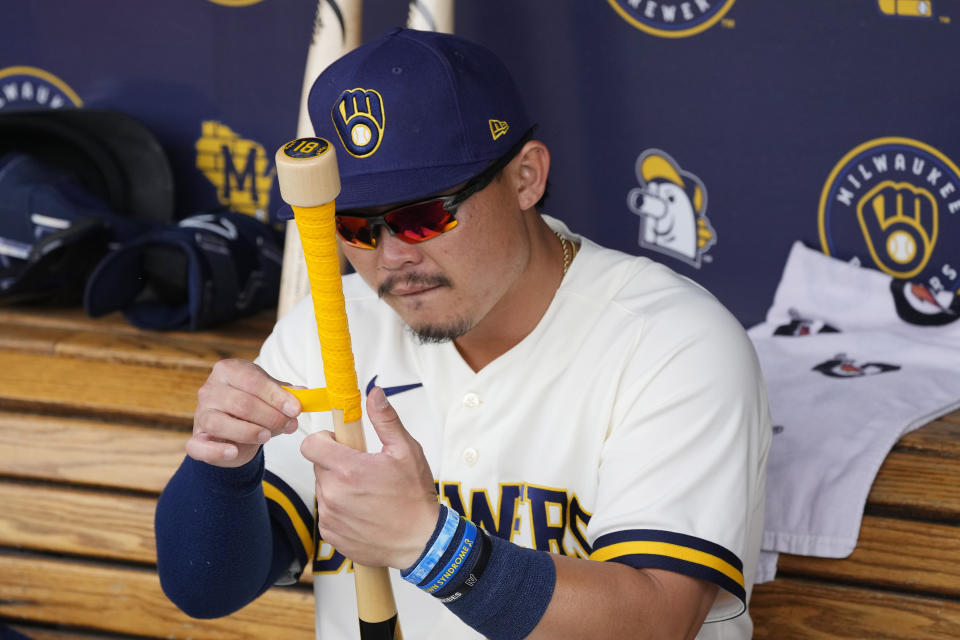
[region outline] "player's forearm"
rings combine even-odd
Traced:
[[[404,578],[440,600],[465,623],[487,637],[505,640],[583,638],[693,639],[716,598],[717,588],[710,583],[669,571],[653,569],[638,569],[619,563],[572,558],[526,548],[488,534],[443,506],[434,531],[418,561],[400,573]]]
[[[262,453],[249,463],[237,469],[221,469],[187,458],[171,479],[158,501],[155,523],[159,577],[164,591],[172,602],[193,617],[209,618],[227,615],[247,604],[268,588],[293,560],[293,551],[283,536],[273,531],[261,485],[263,470]]]
[[[543,616],[529,638],[558,640],[566,638],[621,639],[649,639],[694,638],[701,627],[717,593],[716,587],[700,580],[661,570],[640,570],[619,563],[590,561],[551,554],[556,568],[556,581],[552,598]]]

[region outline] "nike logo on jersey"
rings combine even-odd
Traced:
[[[421,383],[410,384],[388,387],[382,387],[383,390],[386,396],[390,396],[421,387],[424,385]],[[376,384],[378,375],[375,375],[369,382],[366,388],[366,393],[368,396]]]

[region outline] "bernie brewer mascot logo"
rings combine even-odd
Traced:
[[[652,35],[667,38],[679,38],[691,36],[706,30],[718,22],[730,9],[736,0],[607,0],[613,9],[625,20],[638,29]]]
[[[716,234],[706,214],[707,192],[701,180],[695,175],[682,169],[667,153],[657,149],[650,149],[643,152],[636,161],[636,175],[640,186],[629,190],[627,197],[627,205],[631,212],[640,217],[640,246],[680,259],[699,269],[707,251],[716,243]]]
[[[80,107],[83,103],[77,93],[58,77],[42,69],[28,66],[13,66],[0,69],[0,109],[59,108],[66,106]]]
[[[819,236],[824,253],[846,259],[852,255],[895,278],[891,288],[899,315],[905,321],[918,324],[944,324],[959,318],[958,278],[960,237],[960,170],[950,158],[928,144],[907,138],[888,137],[871,140],[856,147],[843,157],[832,170],[822,190],[819,206]]]

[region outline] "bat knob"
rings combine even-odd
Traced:
[[[275,157],[279,187],[283,200],[290,205],[300,207],[314,207],[324,205],[336,199],[341,187],[335,149],[326,139],[315,137],[306,137],[290,141],[277,150]]]

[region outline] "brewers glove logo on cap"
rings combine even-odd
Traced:
[[[735,0],[725,0],[718,2],[703,0],[669,1],[653,0],[607,0],[613,9],[625,20],[638,29],[652,35],[667,38],[679,38],[692,36],[706,30],[715,24],[730,10]]]
[[[372,155],[379,147],[385,127],[385,117],[382,97],[376,90],[357,88],[343,91],[331,113],[336,130],[345,149],[352,155],[358,158],[362,158]]]
[[[957,318],[958,263],[958,225],[956,214],[960,213],[960,170],[954,162],[939,150],[919,141],[900,137],[886,137],[868,141],[848,152],[831,171],[821,192],[818,215],[819,234],[822,252],[845,259],[854,256],[900,281],[908,281],[908,285],[891,287],[901,316],[906,321],[921,324],[942,324]]]

